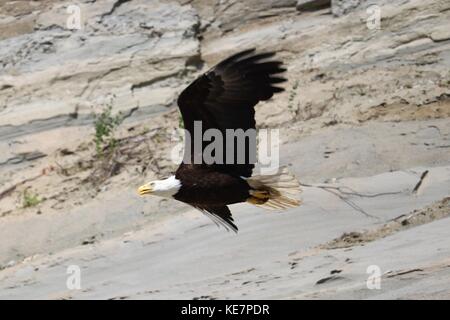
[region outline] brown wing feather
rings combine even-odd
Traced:
[[[269,53],[255,54],[255,49],[249,49],[238,53],[224,60],[204,74],[198,78],[181,93],[178,99],[178,104],[183,118],[185,129],[194,137],[194,121],[202,121],[202,131],[212,128],[218,129],[224,133],[226,129],[241,129],[246,130],[255,128],[254,107],[259,101],[268,100],[276,93],[285,90],[275,85],[286,80],[278,75],[286,70],[282,66],[282,62],[269,60],[275,53]],[[251,176],[254,164],[249,161],[250,151],[256,154],[256,150],[250,150],[250,143],[246,145],[246,164],[215,164],[216,169],[235,175],[247,177]],[[189,148],[190,162],[194,159],[194,148],[193,144],[185,146]],[[211,142],[202,144],[202,151]],[[224,156],[228,150],[224,148]]]
[[[230,229],[236,233],[238,232],[238,227],[234,224],[234,220],[230,211],[227,206],[213,206],[197,207],[196,208],[203,212],[206,215],[215,223],[219,226],[220,225],[224,226],[226,230],[230,230]]]

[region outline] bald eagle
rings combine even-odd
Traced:
[[[244,150],[245,154],[245,162],[233,161],[210,163],[197,158],[199,152],[203,153],[210,142],[201,141],[201,146],[197,146],[193,143],[185,144],[185,157],[175,173],[167,179],[152,181],[142,186],[137,190],[140,195],[148,194],[172,198],[190,205],[206,214],[217,224],[237,232],[238,228],[235,224],[228,205],[244,202],[270,209],[285,209],[301,205],[296,196],[300,191],[298,180],[284,168],[272,175],[251,176],[256,162],[249,160],[249,154],[257,148],[246,142]],[[268,100],[275,94],[285,90],[275,85],[287,81],[281,75],[285,70],[281,61],[273,60],[274,52],[256,54],[253,48],[233,55],[222,61],[191,83],[180,95],[177,101],[187,133],[194,136],[195,122],[200,122],[202,134],[209,129],[218,130],[225,135],[226,129],[255,129],[255,105],[260,101]],[[231,150],[224,141],[224,156]],[[233,145],[231,152],[237,151]]]

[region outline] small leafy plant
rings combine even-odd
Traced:
[[[114,116],[112,114],[112,105],[108,104],[101,113],[96,115],[94,124],[95,128],[95,143],[97,155],[102,157],[104,149],[105,150],[113,151],[117,145],[117,141],[114,136],[115,129],[122,123],[123,119],[121,112]]]
[[[293,85],[289,95],[288,102],[288,108],[291,110],[293,110],[294,106],[293,107],[294,99],[296,98],[298,86],[299,86],[299,82],[300,81],[296,80]]]
[[[39,204],[42,200],[38,198],[37,194],[30,193],[27,189],[23,193],[23,197],[22,201],[23,203],[23,207],[26,208],[33,207]]]
[[[181,114],[177,115],[179,116],[178,121],[179,128],[184,129],[184,122]]]

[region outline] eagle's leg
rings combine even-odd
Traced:
[[[249,190],[250,196],[247,200],[247,202],[248,202],[255,205],[259,205],[263,204],[268,201],[270,197],[270,193],[268,191],[262,190]]]

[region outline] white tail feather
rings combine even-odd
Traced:
[[[256,204],[257,206],[273,210],[282,210],[299,206],[302,202],[296,198],[301,192],[299,181],[291,174],[289,172],[286,167],[282,167],[278,173],[271,175],[256,175],[247,179],[248,184],[254,189],[269,192],[269,200],[262,204]]]

